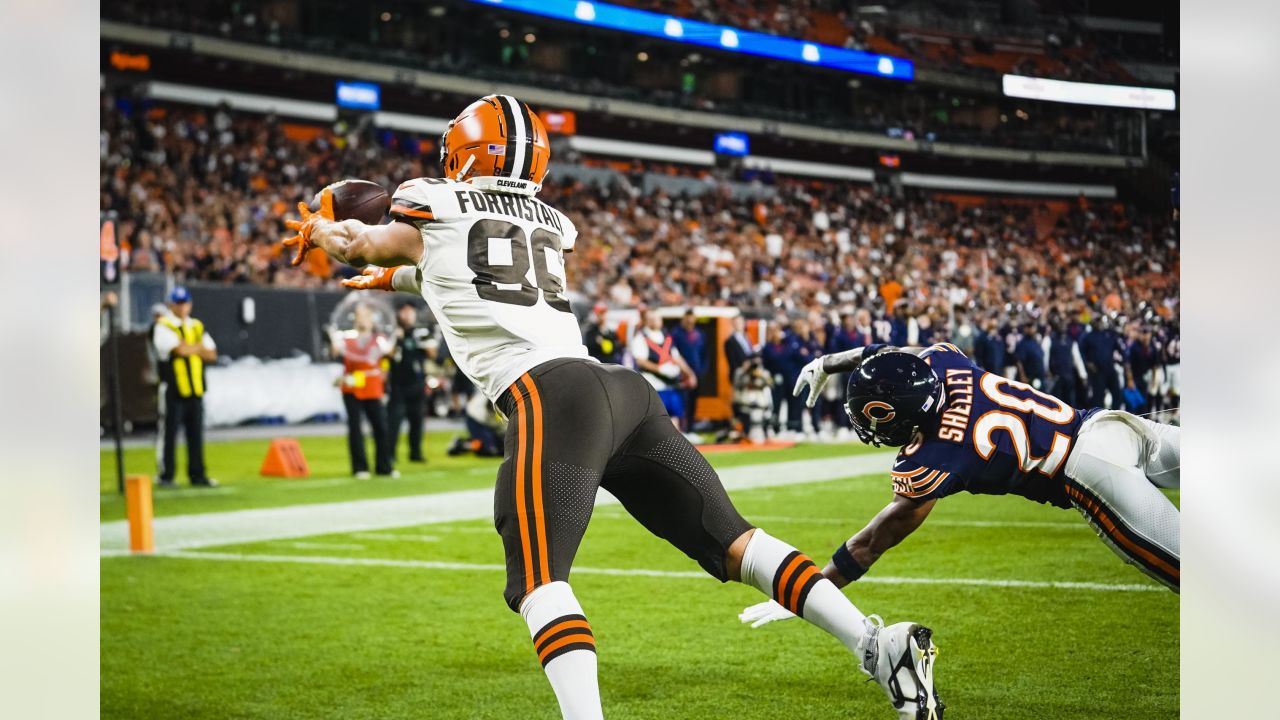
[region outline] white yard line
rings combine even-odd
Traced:
[[[396,559],[252,554],[201,551],[195,552],[175,551],[154,554],[160,557],[209,561],[248,562],[406,568],[428,570],[505,572],[506,565]],[[938,578],[879,576],[868,575],[859,580],[858,584],[933,585],[949,585],[1025,589],[1056,589],[1110,592],[1166,592],[1165,588],[1152,584],[1119,584],[1060,581],[1007,580],[980,578]],[[704,571],[672,571],[641,569],[574,567],[571,573],[584,574],[672,578],[711,579]],[[118,551],[103,551],[105,557],[126,557],[129,553]],[[296,546],[304,543],[292,543]]]
[[[380,541],[391,541],[398,542],[402,541],[413,542],[438,542],[441,538],[435,535],[409,534],[383,533],[359,533],[351,535],[354,539]]]
[[[180,550],[241,543],[305,537],[323,534],[360,532],[493,517],[493,488],[391,498],[304,505],[155,518],[154,537],[159,550]],[[894,456],[893,452],[879,452],[846,457],[769,463],[728,468],[718,472],[725,486],[730,491],[834,480],[875,473],[887,473]],[[105,551],[126,549],[128,545],[127,521],[113,521],[100,525],[100,548]],[[616,504],[617,500],[606,492],[600,492],[596,505]]]
[[[340,543],[293,542],[289,546],[299,549],[332,550],[364,550],[365,546],[360,544]]]

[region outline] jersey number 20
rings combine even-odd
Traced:
[[[520,226],[500,220],[485,219],[475,222],[468,234],[468,266],[476,275],[473,281],[481,298],[501,303],[529,307],[536,305],[541,294],[552,308],[565,312],[571,312],[570,304],[563,294],[564,288],[562,280],[548,269],[547,250],[559,256],[561,249],[561,237],[540,227],[527,236]],[[501,248],[503,239],[509,242],[509,253],[490,253],[495,240]],[[531,254],[536,287],[527,285]]]

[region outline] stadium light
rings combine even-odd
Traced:
[[[467,0],[474,3],[498,7],[557,20],[600,27],[627,33],[789,62],[802,63],[842,71],[906,81],[914,80],[914,64],[908,59],[888,56],[693,20],[606,3],[581,0]]]

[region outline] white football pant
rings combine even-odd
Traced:
[[[1123,559],[1177,592],[1180,568],[1179,510],[1158,488],[1180,488],[1180,427],[1158,424],[1122,411],[1100,411],[1084,423],[1066,463],[1067,492],[1072,502],[1108,546]]]

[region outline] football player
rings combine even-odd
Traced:
[[[595,636],[569,583],[570,569],[591,515],[598,487],[605,487],[647,529],[672,543],[717,579],[748,583],[841,641],[856,657],[861,670],[877,680],[902,718],[940,718],[943,708],[933,688],[935,650],[929,629],[910,622],[887,627],[863,615],[803,553],[747,523],[735,509],[712,467],[674,427],[651,385],[636,371],[591,359],[567,299],[564,254],[574,250],[579,233],[567,216],[537,199],[551,153],[543,123],[525,104],[507,95],[490,95],[471,104],[449,124],[440,142],[445,179],[417,178],[403,183],[392,197],[390,224],[370,226],[354,220],[334,221],[332,193],[322,192],[319,213],[300,207],[303,220],[288,223],[299,234],[284,242],[297,250],[295,265],[314,247],[338,261],[367,268],[347,286],[420,293],[434,312],[456,365],[510,418],[495,491],[495,524],[505,546],[507,573],[505,600],[526,622],[536,652],[566,718],[601,718]]]
[[[890,472],[895,496],[864,528],[837,549],[822,574],[840,588],[864,575],[876,560],[922,525],[939,499],[961,491],[979,494],[1012,494],[1063,508],[1077,508],[1113,552],[1175,592],[1179,591],[1179,511],[1159,489],[1180,487],[1180,428],[1159,424],[1122,411],[1100,410],[1078,411],[1057,398],[1020,382],[983,370],[948,342],[926,348],[896,348],[879,344],[820,358],[805,367],[793,390],[799,396],[807,387],[812,404],[832,373],[851,372],[846,393],[846,409],[860,438],[868,444],[902,447]],[[755,627],[791,614],[776,604],[762,603],[746,609],[739,617]]]

